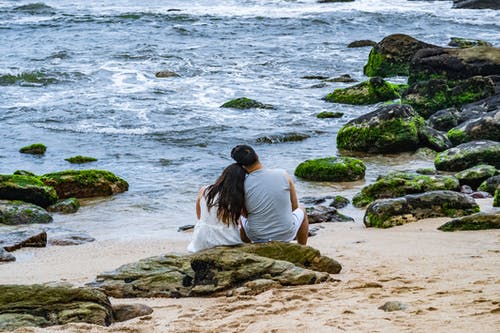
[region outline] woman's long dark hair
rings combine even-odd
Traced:
[[[245,200],[244,197],[244,183],[246,172],[239,164],[234,163],[225,168],[215,183],[207,187],[204,193],[206,198],[208,209],[217,206],[217,217],[228,226],[232,223],[236,225],[244,207]]]

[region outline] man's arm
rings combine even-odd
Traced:
[[[200,220],[201,216],[201,208],[200,201],[202,197],[205,190],[205,187],[201,187],[199,191],[198,196],[196,202],[196,215],[198,220]]]
[[[290,189],[290,198],[292,207],[292,211],[298,208],[299,208],[298,200],[294,184],[292,178],[287,173],[287,177]]]

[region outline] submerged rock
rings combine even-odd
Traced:
[[[396,301],[390,301],[385,303],[381,306],[377,308],[380,309],[386,312],[399,311],[405,310],[407,309],[407,305],[403,304],[402,302]]]
[[[359,105],[376,104],[374,103],[389,101],[400,97],[400,91],[407,85],[401,85],[389,83],[378,77],[375,77],[351,87],[335,89],[333,92],[325,96],[324,99],[329,102]]]
[[[339,182],[346,181],[353,181],[363,179],[365,174],[366,167],[361,160],[349,157],[330,157],[326,158],[307,160],[299,164],[294,171],[295,176],[314,181],[335,181]]]
[[[65,160],[73,164],[80,164],[93,162],[98,160],[97,159],[92,157],[78,155],[73,157],[67,158]]]
[[[12,252],[21,248],[26,247],[46,247],[47,243],[47,233],[42,230],[25,230],[21,231],[17,231],[5,233],[0,233],[0,247],[4,249],[9,252]]]
[[[329,206],[334,207],[338,209],[344,208],[345,207],[350,203],[349,199],[339,195],[335,196]]]
[[[500,142],[485,140],[479,140],[465,143],[440,153],[436,157],[434,163],[437,170],[448,171],[460,171],[481,164],[488,164],[493,166],[498,169],[500,169]]]
[[[0,199],[11,200],[18,200],[34,204],[41,207],[46,207],[55,203],[59,199],[54,188],[45,184],[38,178],[33,176],[15,175],[0,175]]]
[[[347,45],[348,48],[352,48],[367,47],[373,47],[377,45],[377,42],[370,40],[358,40],[352,42]]]
[[[274,109],[273,105],[268,104],[264,104],[255,100],[244,97],[240,97],[242,98],[237,98],[229,101],[220,106],[222,108],[227,108],[246,109],[257,108],[270,109]]]
[[[498,229],[500,229],[500,211],[492,213],[484,213],[482,212],[466,216],[460,218],[454,219],[440,226],[438,229],[442,231],[450,231],[473,230]]]
[[[495,167],[488,165],[482,164],[463,170],[454,175],[460,182],[461,185],[469,185],[471,188],[476,189],[487,179],[498,174],[498,172]]]
[[[41,155],[45,154],[46,150],[47,149],[45,145],[41,143],[37,143],[28,146],[22,147],[19,151],[20,153],[37,155]]]
[[[47,213],[47,211],[40,207],[33,204],[27,203],[20,201],[12,201],[0,200],[0,224],[13,225],[29,224],[42,223],[50,223],[54,220],[51,215]]]
[[[372,203],[367,207],[363,221],[367,227],[387,228],[412,222],[425,218],[436,217],[455,217],[468,215],[479,212],[479,207],[473,198],[465,194],[452,191],[433,191],[425,193],[408,195],[399,198],[378,200]]]
[[[155,76],[158,78],[163,78],[176,77],[180,77],[180,75],[172,71],[160,71],[155,74]]]

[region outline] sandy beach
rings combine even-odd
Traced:
[[[321,284],[270,290],[255,296],[238,296],[211,298],[156,299],[112,299],[113,303],[144,303],[155,309],[152,315],[116,324],[106,328],[87,324],[71,324],[43,329],[35,328],[20,328],[16,332],[281,332],[496,332],[500,326],[500,230],[444,233],[435,229],[449,218],[435,218],[384,230],[366,228],[360,223],[325,223],[317,236],[310,238],[309,244],[328,256],[337,259],[343,266],[342,272],[334,277],[335,281]],[[17,262],[0,265],[0,284],[27,284],[53,282],[68,282],[79,286],[92,281],[97,274],[143,258],[169,252],[185,252],[187,241],[171,242],[153,240],[146,242],[96,242],[80,246],[26,249],[16,252],[24,259]],[[387,312],[378,308],[388,301],[402,302],[404,310]],[[491,210],[491,199],[478,200],[484,210]]]

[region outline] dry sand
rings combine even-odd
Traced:
[[[255,296],[239,296],[212,298],[156,299],[112,299],[113,303],[143,303],[153,307],[155,313],[106,328],[85,324],[71,324],[44,329],[22,328],[14,332],[227,332],[483,332],[500,332],[500,230],[444,233],[435,229],[449,218],[424,220],[385,230],[364,228],[360,223],[326,223],[316,236],[311,238],[309,244],[342,263],[343,271],[333,277],[339,281],[307,286],[292,287],[270,290]],[[13,283],[23,284],[64,281],[79,285],[89,282],[99,273],[142,258],[168,252],[183,252],[188,242],[167,243],[159,240],[132,242],[93,243],[74,247],[50,247],[45,249],[21,250],[21,255],[33,255],[18,262],[0,265],[0,284]],[[398,301],[407,306],[404,310],[389,312],[377,309],[387,301]],[[482,207],[491,207],[491,200],[481,200]]]

